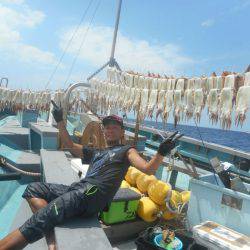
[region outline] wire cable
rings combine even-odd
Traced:
[[[100,1],[98,2],[94,11],[92,17],[88,26],[83,36],[83,38],[81,42],[80,46],[76,54],[72,63],[66,79],[64,83],[63,89],[64,88],[66,84],[70,77],[74,67],[79,55],[83,45],[85,41],[89,30],[91,26],[97,11],[100,5],[101,1],[102,0],[98,0]]]
[[[196,119],[194,117],[195,124],[200,138],[206,153],[207,158],[210,164],[210,161],[207,150],[207,147],[206,147],[202,137],[201,134],[199,127],[198,127]],[[219,186],[219,184],[216,177],[216,173],[213,167],[212,168],[215,180],[217,185]]]
[[[93,2],[93,0],[90,0],[90,1],[87,7],[82,16],[78,25],[74,31],[65,48],[57,64],[49,78],[47,84],[45,85],[45,89],[47,88],[54,76],[66,53],[66,52],[68,49],[72,41],[79,29],[85,18],[88,11],[90,7]]]

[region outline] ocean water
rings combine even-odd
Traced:
[[[243,132],[227,130],[209,128],[203,127],[199,127],[186,125],[179,125],[175,128],[173,124],[169,123],[171,124],[167,124],[165,130],[168,131],[175,131],[177,130],[182,133],[186,136],[200,140],[201,140],[200,135],[201,133],[201,136],[204,142],[205,141],[215,143],[221,145],[240,150],[250,153],[250,133],[248,132]],[[156,125],[155,121],[144,121],[143,125],[149,127],[151,127],[159,129],[163,129],[163,124],[160,122]],[[128,119],[128,122],[133,122],[134,124],[135,120],[133,119]],[[199,133],[200,130],[200,134]]]

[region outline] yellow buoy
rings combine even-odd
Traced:
[[[148,194],[151,199],[156,203],[159,205],[161,205],[165,204],[165,200],[169,192],[170,190],[171,192],[171,185],[162,181],[156,180],[158,181],[153,181],[149,184],[148,189]]]
[[[131,186],[135,186],[136,184],[136,180],[139,175],[143,173],[137,169],[133,167],[131,169],[130,167],[125,177],[125,179]]]
[[[153,202],[149,197],[142,197],[139,202],[139,203],[137,211],[138,216],[144,220],[144,221],[148,222],[152,222],[156,220],[157,219],[157,215],[159,211],[159,209],[158,205]]]
[[[120,186],[120,188],[129,188],[130,186],[130,185],[127,181],[123,180]]]
[[[128,170],[125,176],[125,180],[130,184],[130,173],[133,168],[133,167],[130,166],[128,169]]]
[[[182,193],[181,191],[182,203],[186,203],[189,202],[191,195],[191,191],[183,191]]]
[[[141,195],[142,194],[138,189],[134,187],[130,187],[130,189],[136,192]]]
[[[142,174],[137,178],[136,183],[136,185],[139,190],[143,193],[147,193],[147,190],[149,185],[152,181],[156,181],[157,179],[154,175],[150,175]]]

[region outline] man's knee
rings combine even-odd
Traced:
[[[44,195],[44,183],[38,182],[34,182],[29,184],[28,184],[22,196],[22,197],[28,201],[28,199],[33,198],[40,198],[44,199],[45,198]]]
[[[34,197],[33,196],[34,191],[36,191],[38,183],[39,182],[35,182],[28,184],[22,196],[24,198],[27,200],[30,198]]]
[[[25,198],[29,205],[33,213],[34,212],[35,212],[40,209],[48,205],[48,202],[45,200],[41,198],[34,198],[30,197],[32,198],[26,197],[28,198]]]

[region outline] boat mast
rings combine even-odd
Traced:
[[[97,74],[103,70],[106,66],[111,66],[111,67],[115,66],[118,70],[121,70],[119,65],[114,57],[116,44],[118,28],[119,24],[120,16],[122,1],[123,0],[119,0],[117,11],[115,26],[113,36],[113,40],[112,45],[110,58],[108,62],[107,62],[101,67],[97,70],[91,75],[87,78],[88,81],[92,78]]]

